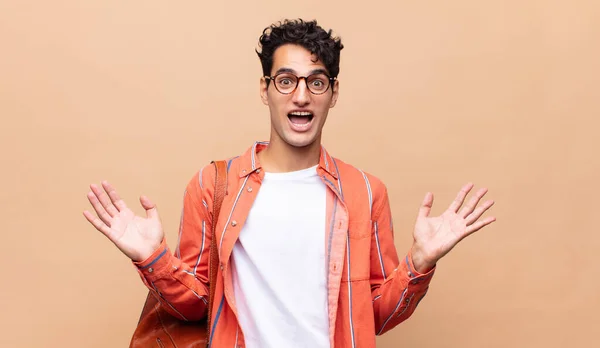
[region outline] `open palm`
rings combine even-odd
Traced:
[[[469,183],[462,188],[453,202],[440,216],[430,217],[429,215],[433,202],[433,194],[429,193],[425,196],[418,215],[413,235],[416,248],[419,252],[423,262],[429,267],[434,264],[445,255],[459,242],[467,236],[479,230],[483,227],[495,221],[495,217],[489,217],[479,221],[480,217],[495,203],[492,200],[484,202],[481,206],[477,206],[482,197],[487,193],[487,189],[483,188],[477,191],[474,197],[459,211],[464,202],[467,195],[473,187],[473,184]]]
[[[149,257],[160,244],[164,236],[161,222],[155,205],[145,196],[140,197],[140,202],[146,211],[146,218],[137,216],[127,206],[110,184],[105,180],[102,184],[104,191],[94,184],[90,185],[91,190],[87,196],[97,215],[84,210],[84,215],[90,223],[110,240],[127,256],[134,261],[141,261]]]

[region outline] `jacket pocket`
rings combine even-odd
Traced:
[[[370,277],[370,263],[371,241],[371,234],[372,220],[360,220],[358,221],[350,221],[348,228],[348,236],[346,256],[344,266],[344,272],[342,276],[342,281],[355,281],[368,280]]]

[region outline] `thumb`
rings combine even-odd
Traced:
[[[158,219],[158,214],[156,206],[149,198],[145,196],[141,196],[140,199],[140,204],[141,202],[143,208],[146,210],[147,218],[152,219]]]
[[[429,191],[425,196],[425,197],[419,209],[419,214],[418,212],[419,217],[428,217],[433,203],[433,194]]]

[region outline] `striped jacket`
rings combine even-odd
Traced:
[[[327,186],[327,224],[324,241],[327,249],[329,334],[331,347],[375,347],[375,336],[386,332],[409,317],[425,294],[435,269],[423,274],[415,272],[409,252],[402,260],[398,258],[394,243],[391,213],[386,187],[379,179],[332,157],[322,148],[317,172]],[[147,287],[158,295],[163,306],[173,315],[185,320],[197,320],[205,317],[208,297],[208,268],[211,224],[215,221],[211,215],[215,172],[210,165],[196,172],[188,184],[185,193],[177,247],[171,254],[165,240],[148,259],[134,264]],[[238,324],[230,264],[232,250],[252,206],[264,175],[256,154],[269,144],[258,141],[241,156],[228,160],[228,190],[217,221],[216,234],[220,263],[217,279],[212,321],[211,347],[244,347],[244,336]]]

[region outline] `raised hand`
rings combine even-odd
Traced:
[[[491,200],[485,201],[481,206],[477,207],[480,200],[487,192],[486,188],[479,189],[473,198],[459,211],[464,202],[466,197],[474,185],[470,183],[462,187],[456,198],[445,212],[436,217],[430,217],[429,215],[433,202],[433,193],[427,193],[423,201],[419,211],[413,235],[414,239],[412,250],[412,256],[414,265],[418,272],[428,271],[462,239],[495,221],[495,217],[489,217],[479,220],[482,215],[495,203]]]
[[[146,211],[146,218],[137,216],[127,206],[114,189],[107,181],[102,182],[103,190],[94,184],[90,185],[91,190],[87,196],[97,216],[87,210],[83,212],[84,216],[97,230],[101,232],[110,240],[127,256],[134,261],[142,261],[149,257],[159,246],[164,236],[161,222],[155,205],[145,196],[140,197],[141,204]]]

